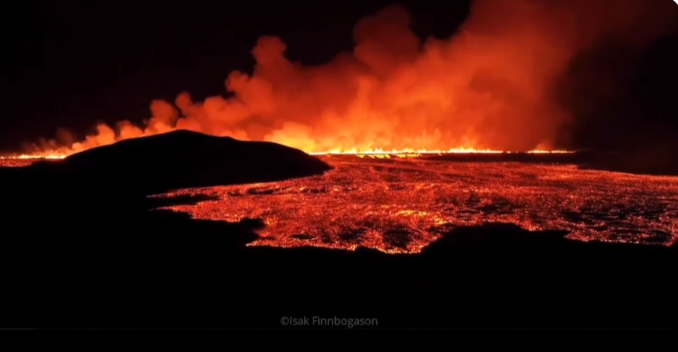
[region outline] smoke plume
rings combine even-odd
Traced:
[[[550,147],[568,126],[571,118],[558,102],[555,88],[573,58],[606,35],[622,35],[631,43],[643,45],[660,34],[675,12],[670,1],[580,0],[569,1],[517,0],[478,0],[473,3],[470,16],[457,33],[445,40],[419,38],[411,31],[412,19],[404,7],[392,5],[360,21],[354,28],[355,47],[351,53],[342,53],[323,66],[307,66],[288,60],[285,55],[286,45],[280,38],[269,36],[260,38],[252,51],[256,64],[251,74],[233,71],[224,83],[228,97],[217,95],[200,102],[193,100],[188,92],[180,93],[174,102],[152,101],[150,108],[152,115],[141,128],[125,121],[113,126],[98,125],[97,133],[73,144],[63,130],[58,141],[44,141],[37,147],[70,153],[124,139],[183,129],[246,140],[263,140],[276,142],[308,151],[323,151],[378,148],[389,149],[446,149],[458,147],[503,150],[528,150]],[[668,4],[669,11],[655,11],[664,4]]]

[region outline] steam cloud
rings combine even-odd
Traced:
[[[308,151],[327,151],[340,149],[405,148],[447,149],[454,147],[472,147],[480,149],[517,150],[548,148],[572,120],[556,101],[555,86],[576,54],[610,33],[626,35],[631,42],[644,45],[663,31],[673,13],[655,9],[670,1],[580,0],[568,1],[478,0],[473,3],[471,14],[458,33],[446,40],[429,39],[423,42],[411,30],[412,19],[403,7],[392,5],[360,21],[354,29],[355,48],[352,53],[342,53],[323,66],[305,66],[285,58],[286,45],[278,37],[261,37],[252,52],[257,62],[251,75],[234,70],[225,82],[231,97],[213,96],[202,102],[193,101],[188,93],[181,93],[173,103],[159,100],[151,103],[152,116],[142,128],[125,121],[114,126],[98,125],[96,134],[81,142],[71,143],[69,133],[62,130],[59,139],[42,143],[40,149],[71,153],[123,139],[166,132],[175,129],[187,129],[220,136],[230,136],[238,139],[272,141]]]

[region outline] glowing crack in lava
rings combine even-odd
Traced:
[[[162,198],[191,195],[217,196],[218,200],[161,208],[190,213],[193,218],[232,222],[247,218],[261,218],[267,226],[259,232],[262,238],[251,244],[285,247],[308,246],[354,249],[358,246],[375,248],[388,253],[416,253],[454,227],[492,222],[514,223],[528,230],[566,230],[570,239],[669,245],[675,242],[678,235],[678,177],[643,176],[599,171],[580,170],[574,165],[532,164],[508,162],[477,163],[432,161],[425,158],[363,159],[345,156],[324,156],[336,168],[321,176],[272,183],[190,189],[154,196]]]

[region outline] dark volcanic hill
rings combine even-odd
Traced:
[[[96,197],[116,198],[147,195],[181,188],[277,181],[286,179],[320,174],[331,169],[327,164],[299,150],[269,142],[245,142],[226,137],[215,137],[189,131],[181,130],[153,136],[126,140],[106,146],[96,148],[79,153],[60,161],[44,161],[22,168],[5,170],[13,190],[27,196],[26,192],[44,198],[65,197],[91,200]]]

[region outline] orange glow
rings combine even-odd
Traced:
[[[310,155],[346,155],[369,156],[377,156],[392,155],[400,157],[413,157],[425,155],[465,154],[492,154],[515,153],[518,152],[492,150],[486,149],[462,148],[453,148],[446,150],[407,149],[397,150],[396,149],[390,150],[378,149],[358,150],[354,149],[350,150],[339,150],[337,149],[325,152],[309,152]],[[556,150],[551,151],[547,150],[535,150],[524,152],[530,154],[565,154],[574,153],[574,151]]]
[[[366,156],[371,157],[386,157],[393,156],[402,158],[417,157],[427,155],[464,154],[492,154],[515,153],[518,152],[489,150],[485,149],[477,150],[473,148],[453,148],[446,150],[432,150],[420,149],[416,150],[412,149],[392,150],[377,149],[359,150],[355,149],[349,150],[333,149],[329,151],[322,152],[312,151],[305,151],[309,154],[318,156],[327,155],[354,155],[362,157]],[[2,160],[20,160],[33,161],[43,159],[57,160],[66,158],[70,153],[55,154],[45,153],[43,154],[24,154],[4,156],[0,156],[0,166],[2,166]],[[530,154],[561,154],[574,153],[574,151],[556,150],[535,150],[523,152]]]
[[[572,121],[554,93],[574,57],[601,38],[633,28],[628,45],[647,43],[668,20],[651,16],[669,16],[672,11],[644,11],[650,2],[617,0],[590,1],[586,0],[549,1],[531,0],[474,0],[469,18],[455,34],[446,39],[418,38],[411,28],[413,20],[406,9],[394,4],[357,22],[353,33],[355,45],[352,51],[340,53],[325,64],[312,66],[292,61],[286,55],[287,45],[278,37],[266,36],[259,39],[252,51],[256,64],[251,72],[232,71],[225,81],[225,92],[196,102],[188,92],[180,93],[174,101],[155,100],[150,103],[150,117],[139,125],[124,121],[112,125],[98,124],[96,131],[82,139],[63,130],[53,139],[27,145],[26,153],[52,157],[67,155],[122,140],[182,129],[245,140],[274,142],[317,154],[334,153],[373,155],[437,153],[439,149],[447,153],[546,150],[556,148]],[[382,152],[378,150],[402,150],[410,147],[416,152]],[[638,17],[651,28],[637,28]]]

